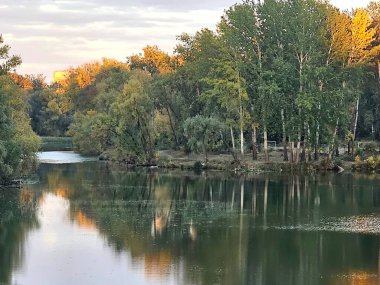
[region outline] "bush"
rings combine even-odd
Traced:
[[[364,148],[363,148],[365,153],[369,154],[373,154],[377,153],[377,144],[375,142],[372,142],[365,144]]]
[[[376,157],[371,156],[366,159],[363,162],[359,156],[357,156],[355,158],[355,162],[353,166],[354,170],[365,171],[371,171],[380,170],[380,155]]]
[[[196,173],[200,173],[203,169],[204,165],[201,161],[196,161],[193,166],[193,168]]]

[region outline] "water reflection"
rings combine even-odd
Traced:
[[[356,176],[349,175],[289,176],[256,175],[248,177],[235,177],[222,174],[197,176],[191,173],[175,172],[151,172],[143,170],[136,172],[128,172],[99,163],[59,165],[40,165],[40,182],[19,196],[17,202],[29,204],[36,200],[32,193],[40,193],[40,207],[37,213],[40,227],[32,232],[27,239],[28,251],[22,258],[25,262],[23,266],[8,265],[8,279],[0,279],[7,283],[11,280],[20,284],[122,284],[126,282],[133,284],[378,284],[380,280],[380,249],[379,245],[380,221],[378,214],[380,199],[379,181],[376,177]],[[42,281],[37,276],[44,275],[38,267],[50,272]]]
[[[26,242],[29,232],[33,229],[38,228],[38,223],[35,215],[36,201],[38,198],[28,187],[22,190],[16,189],[8,189],[0,187],[0,283],[10,284],[12,277],[12,270],[22,268],[26,249]]]

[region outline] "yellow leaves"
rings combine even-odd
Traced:
[[[101,70],[107,70],[113,68],[118,68],[128,70],[130,69],[128,64],[124,63],[114,59],[106,58],[102,58]]]
[[[363,63],[370,59],[371,51],[373,47],[373,43],[375,39],[376,31],[375,29],[371,27],[372,23],[372,19],[367,11],[363,9],[357,9],[355,12],[351,22],[351,43],[350,41],[351,47],[348,64],[352,64]]]
[[[357,9],[351,18],[347,13],[342,13],[336,9],[328,11],[328,24],[327,31],[329,35],[329,58],[328,63],[332,61],[336,62],[340,62],[344,65],[364,64],[379,54],[380,48],[375,45],[376,31],[373,27],[373,21],[369,13],[363,9]]]
[[[101,62],[97,61],[89,62],[91,63],[86,63],[82,65],[75,68],[71,68],[63,72],[65,73],[65,76],[61,78],[58,82],[61,88],[58,88],[56,94],[62,94],[69,89],[70,85],[75,82],[80,88],[84,88],[94,83],[97,75],[104,71],[108,70],[112,68],[118,68],[122,69],[129,70],[129,65],[114,59],[102,58]]]
[[[97,111],[95,110],[88,110],[86,113],[86,115],[92,117],[96,115],[97,113]]]
[[[350,47],[351,37],[350,31],[351,19],[346,13],[341,13],[339,10],[336,9],[329,11],[327,23],[327,27],[329,35],[329,57],[328,61],[336,61],[344,63],[346,62],[350,51]]]
[[[152,74],[157,73],[162,74],[166,74],[171,73],[176,65],[181,65],[182,60],[178,57],[171,57],[166,53],[160,50],[156,45],[151,46],[147,45],[143,50],[143,56],[139,55],[134,55],[129,57],[129,61],[132,68],[137,68],[145,70]]]
[[[100,72],[101,66],[102,65],[98,62],[95,62],[91,63],[87,63],[81,66],[76,69],[76,79],[78,84],[80,88],[83,88],[92,84],[95,80],[96,75]]]
[[[373,169],[375,168],[377,163],[376,159],[372,156],[371,156],[367,158],[366,161],[367,165],[371,168]]]
[[[33,83],[29,77],[27,76],[23,76],[16,73],[10,73],[9,75],[12,80],[19,86],[25,90],[31,90],[33,87]]]
[[[161,111],[155,110],[154,117],[155,130],[157,134],[163,134],[170,135],[171,133],[170,124],[170,120],[168,114]]]

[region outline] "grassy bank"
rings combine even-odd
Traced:
[[[232,172],[283,172],[288,173],[292,172],[303,173],[310,173],[318,171],[334,170],[337,171],[342,170],[333,163],[326,165],[323,160],[317,161],[313,161],[306,163],[293,164],[285,161],[283,161],[282,151],[274,151],[270,152],[270,162],[265,162],[263,154],[259,154],[258,160],[253,161],[251,153],[247,153],[243,156],[239,156],[239,161],[234,161],[232,154],[220,153],[209,154],[207,166],[205,163],[203,155],[193,153],[187,154],[182,151],[162,150],[157,153],[157,168],[192,170],[200,171],[204,169],[216,170]],[[110,160],[127,167],[139,166],[139,165],[131,164],[125,161],[121,162],[117,160],[117,158],[112,159],[112,154],[108,153],[105,160]],[[351,163],[345,162],[342,167],[347,170],[351,170]]]

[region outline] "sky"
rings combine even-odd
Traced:
[[[11,54],[21,55],[23,63],[17,70],[21,74],[44,74],[48,82],[52,80],[53,70],[61,70],[106,57],[125,61],[127,56],[140,53],[143,47],[150,45],[156,45],[164,51],[171,53],[176,44],[176,36],[185,32],[192,34],[204,27],[214,29],[225,9],[236,3],[239,0],[70,0],[0,0],[0,31],[6,43],[11,46]],[[332,4],[342,9],[349,9],[366,6],[370,0],[331,0]]]

